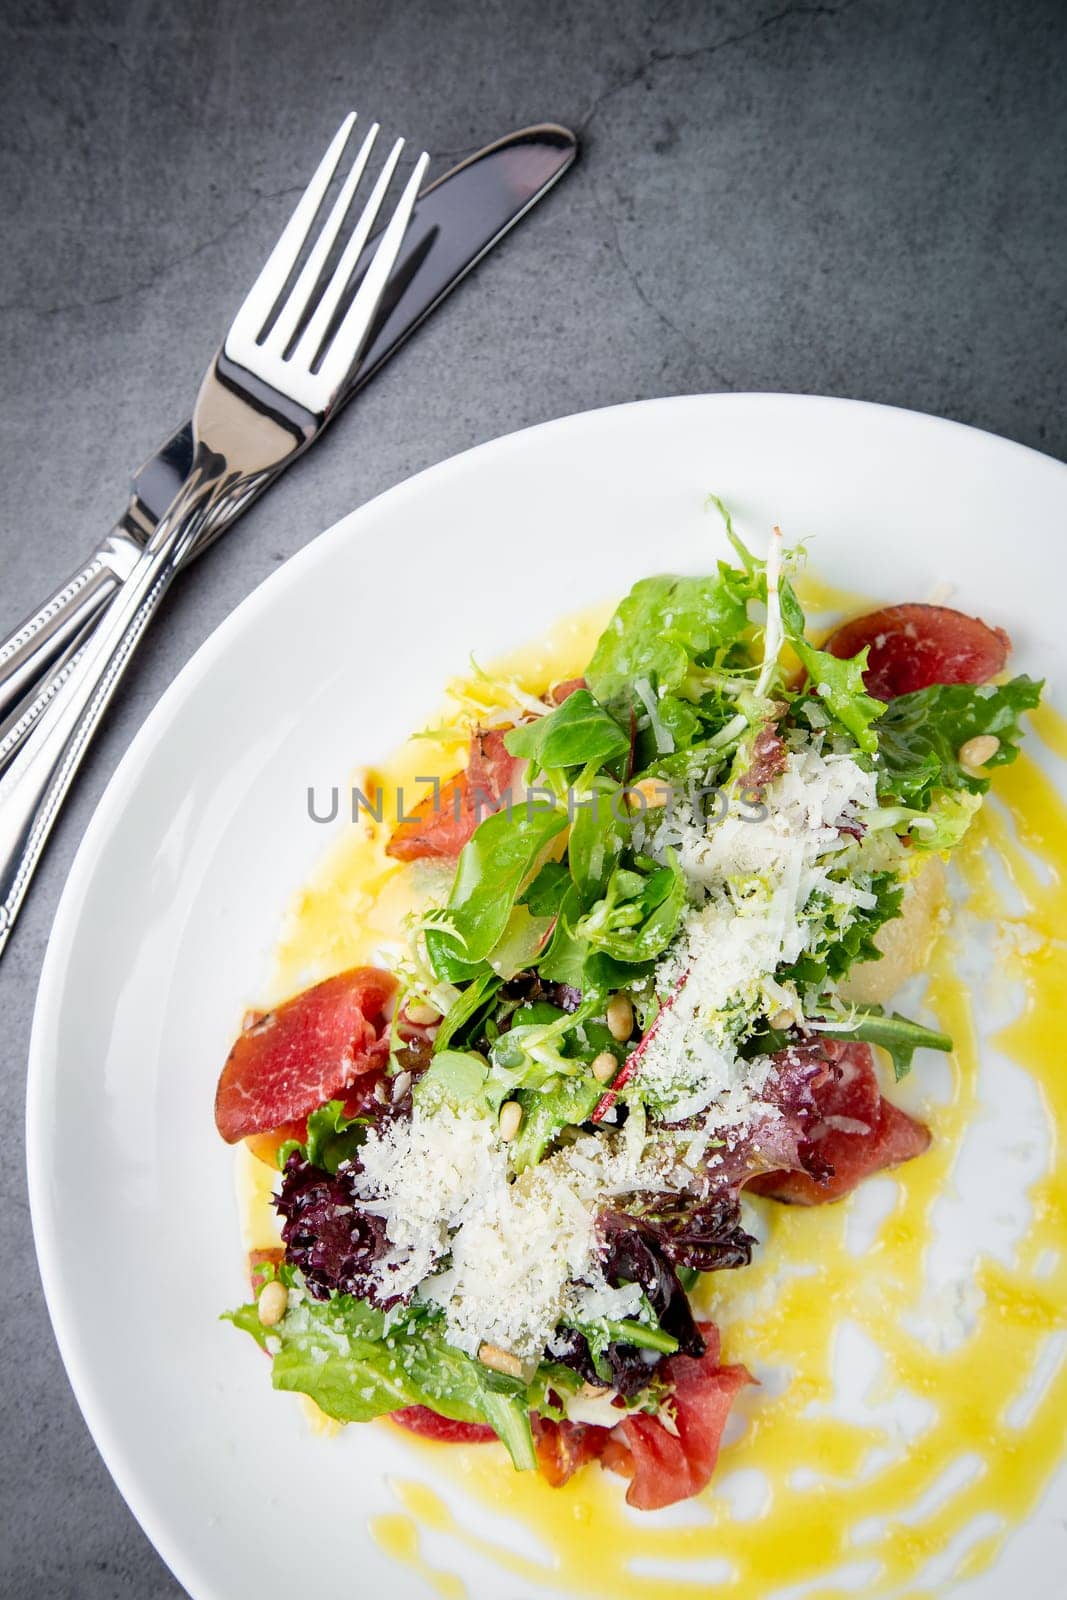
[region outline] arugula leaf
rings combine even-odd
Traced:
[[[566,1321],[563,1326],[572,1328],[583,1335],[588,1344],[595,1363],[599,1366],[610,1344],[619,1343],[655,1351],[663,1355],[672,1355],[679,1350],[679,1341],[659,1326],[630,1319],[617,1320],[602,1318],[590,1322]]]
[[[804,638],[806,627],[806,617],[793,585],[783,576],[779,581],[779,601],[784,632],[791,641]]]
[[[504,744],[511,755],[524,758],[539,770],[560,770],[578,766],[594,770],[629,753],[630,737],[586,688],[574,691],[554,712],[512,729],[505,735]]]
[[[566,811],[555,807],[520,807],[510,811],[500,811],[483,820],[461,852],[447,907],[439,927],[429,923],[425,933],[427,951],[437,976],[456,981],[475,976],[503,936],[519,893],[547,845],[568,825]]]
[[[1002,685],[934,685],[911,694],[899,696],[888,703],[878,730],[880,792],[891,794],[915,809],[927,810],[937,789],[983,794],[989,787],[989,778],[960,766],[957,752],[976,736],[990,734],[1001,742],[986,766],[987,770],[1015,761],[1022,735],[1020,715],[1037,706],[1044,683],[1021,675]]]
[[[279,1170],[284,1170],[290,1156],[296,1151],[312,1165],[334,1174],[342,1163],[353,1158],[363,1141],[368,1121],[367,1117],[347,1117],[342,1100],[332,1100],[307,1116],[307,1141],[287,1140],[279,1147],[276,1158]]]
[[[345,1422],[362,1422],[412,1404],[423,1405],[452,1420],[489,1423],[505,1443],[517,1469],[534,1468],[535,1462],[525,1385],[492,1371],[446,1342],[441,1317],[414,1308],[387,1325],[383,1313],[350,1295],[336,1295],[326,1302],[305,1301],[288,1313],[276,1327],[263,1331],[255,1305],[239,1307],[229,1318],[274,1352],[271,1378],[275,1388],[307,1394],[328,1415]]]
[[[761,565],[749,550],[734,529],[731,513],[721,498],[712,492],[706,496],[705,507],[714,506],[723,521],[727,537],[735,552],[745,573],[750,576],[756,573]]]
[[[567,1415],[565,1398],[579,1393],[585,1381],[582,1376],[572,1369],[555,1362],[543,1362],[538,1368],[528,1391],[530,1409],[543,1418],[554,1421],[563,1421]]]
[[[897,1013],[886,1014],[880,1006],[858,1008],[859,1022],[839,1029],[823,1026],[821,1031],[839,1033],[846,1037],[878,1045],[885,1049],[892,1059],[896,1080],[900,1081],[910,1072],[914,1053],[917,1048],[929,1048],[944,1052],[952,1051],[953,1042],[950,1036],[910,1020]]]
[[[569,1323],[585,1336],[595,1357],[601,1353],[611,1343],[623,1343],[669,1355],[676,1353],[679,1347],[678,1340],[658,1326],[654,1326],[631,1319],[614,1320],[610,1319],[601,1319],[593,1323]]]

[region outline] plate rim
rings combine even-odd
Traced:
[[[947,436],[975,436],[997,451],[1020,455],[1044,472],[1050,467],[1067,479],[1067,463],[1016,440],[936,414],[890,404],[840,396],[755,390],[700,393],[646,398],[569,413],[499,435],[436,462],[394,484],[347,513],[301,546],[279,567],[265,576],[211,631],[155,702],[125,748],[93,811],[62,888],[47,940],[33,1011],[27,1065],[25,1128],[27,1184],[34,1249],[48,1316],[66,1376],[90,1436],[126,1506],[175,1578],[198,1600],[219,1594],[213,1579],[201,1569],[197,1551],[142,1501],[136,1463],[128,1457],[103,1400],[95,1393],[92,1373],[81,1364],[73,1309],[64,1299],[58,1240],[51,1229],[45,1192],[48,1170],[45,1101],[57,1064],[47,1056],[45,1019],[62,1005],[66,971],[77,944],[82,914],[97,857],[97,844],[135,788],[148,758],[161,741],[174,710],[227,652],[233,634],[272,602],[276,593],[323,560],[343,541],[358,536],[359,519],[392,500],[423,491],[428,483],[465,471],[484,456],[513,447],[521,440],[601,425],[612,416],[652,411],[773,407],[811,411],[864,413],[910,423]]]

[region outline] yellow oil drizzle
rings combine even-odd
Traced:
[[[1049,1168],[1028,1192],[1032,1214],[1009,1267],[985,1254],[974,1261],[976,1300],[969,1329],[943,1350],[908,1322],[923,1303],[933,1206],[951,1187],[957,1154],[978,1109],[978,1053],[967,988],[956,972],[953,933],[943,935],[931,960],[927,1002],[955,1043],[950,1096],[923,1110],[935,1134],[930,1153],[879,1181],[892,1202],[861,1254],[848,1246],[849,1204],[799,1211],[760,1201],[765,1241],[748,1270],[705,1279],[707,1306],[723,1330],[725,1359],[745,1361],[765,1382],[742,1398],[745,1431],[723,1450],[715,1482],[680,1518],[627,1514],[620,1481],[589,1467],[562,1489],[551,1490],[534,1474],[515,1474],[497,1447],[443,1447],[412,1439],[411,1453],[492,1514],[522,1523],[545,1549],[543,1562],[521,1553],[486,1517],[456,1516],[427,1482],[405,1478],[392,1482],[400,1510],[370,1522],[379,1545],[449,1600],[465,1592],[456,1575],[431,1565],[421,1551],[420,1530],[450,1540],[518,1578],[566,1594],[647,1600],[769,1600],[780,1587],[809,1583],[815,1600],[836,1600],[853,1591],[837,1570],[865,1564],[864,1593],[924,1600],[946,1591],[923,1576],[930,1561],[972,1527],[981,1531],[952,1567],[953,1583],[989,1567],[1015,1525],[1029,1514],[1064,1453],[1067,1363],[1062,1362],[1023,1420],[1013,1426],[1008,1413],[1027,1390],[1050,1334],[1067,1326],[1067,1172],[1055,1162],[1067,1125],[1067,1077],[1058,1068],[1067,1019],[1067,806],[1044,771],[1027,755],[996,774],[995,793],[959,854],[963,915],[1004,930],[997,965],[1023,994],[1021,1014],[990,1041],[1038,1084],[1050,1135]],[[295,909],[279,955],[278,994],[370,954],[373,945],[397,932],[399,906],[419,888],[410,871],[384,857],[385,829],[362,827],[340,841]],[[873,1414],[859,1423],[832,1413],[836,1341],[844,1323],[859,1328],[885,1361],[865,1399]],[[533,690],[582,670],[600,616],[588,628],[571,623],[549,652],[542,646],[529,681]],[[423,744],[381,770],[389,783],[412,771],[449,773],[456,764],[457,746]],[[763,1483],[763,1507],[752,1518],[736,1516],[721,1486],[741,1468]],[[925,1401],[930,1415],[905,1446],[884,1419],[897,1401]],[[1046,707],[1033,720],[1048,750],[1067,759],[1067,724]],[[939,1500],[933,1494],[950,1468],[974,1457],[979,1470]],[[808,582],[804,600],[814,610],[852,602]],[[524,681],[530,657],[506,664]],[[1010,880],[1006,896],[995,863]]]
[[[793,585],[810,623],[824,621],[827,625],[837,618],[863,612],[872,608],[870,598],[855,591],[845,589],[832,584],[808,569],[803,569],[794,576]]]
[[[436,1567],[426,1559],[421,1550],[419,1523],[414,1517],[401,1513],[382,1514],[374,1519],[374,1536],[381,1549],[396,1561],[408,1567],[445,1600],[463,1600],[467,1593],[466,1585],[457,1575]]]

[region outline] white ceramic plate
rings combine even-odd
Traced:
[[[754,395],[671,399],[582,415],[502,439],[422,474],[348,517],[274,574],[204,646],[152,713],[107,790],[75,861],[49,946],[33,1032],[28,1105],[28,1157],[35,1236],[51,1315],[71,1381],[93,1434],[125,1498],[164,1558],[196,1600],[242,1596],[263,1556],[271,1593],[306,1593],[309,1569],[323,1594],[427,1594],[421,1579],[392,1565],[365,1533],[361,1512],[395,1509],[385,1475],[413,1469],[405,1439],[385,1428],[349,1429],[339,1446],[310,1437],[296,1403],[271,1395],[259,1357],[216,1313],[240,1297],[243,1280],[229,1151],[217,1140],[211,1113],[216,1075],[244,1006],[258,996],[286,900],[325,848],[327,830],[307,820],[306,787],[342,782],[357,761],[385,754],[422,721],[473,648],[483,659],[536,635],[559,614],[618,593],[650,570],[698,570],[723,551],[720,529],[702,508],[709,489],[728,501],[742,529],[759,538],[777,521],[791,540],[810,537],[813,565],[833,582],[885,597],[924,598],[947,578],[957,603],[1007,627],[1017,643],[1016,665],[1062,683],[1067,468],[1010,443],[926,416],[828,399]],[[1032,1600],[1062,1592],[1067,1496],[1062,1478],[990,1574],[965,1588],[977,1600],[1024,1586]],[[530,1593],[455,1548],[445,1561],[482,1597]]]

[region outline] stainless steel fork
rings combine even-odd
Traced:
[[[396,260],[429,158],[422,153],[384,230],[372,260],[346,307],[353,271],[381,209],[404,143],[396,141],[349,233],[335,267],[327,272],[329,257],[340,239],[379,129],[372,125],[293,283],[288,290],[356,121],[354,114],[345,119],[231,327],[200,388],[193,417],[194,449],[191,471],[75,663],[0,778],[0,956],[50,832],[84,754],[142,634],[158,608],[187,549],[216,519],[229,514],[307,448],[328,422],[366,342],[383,289]]]

